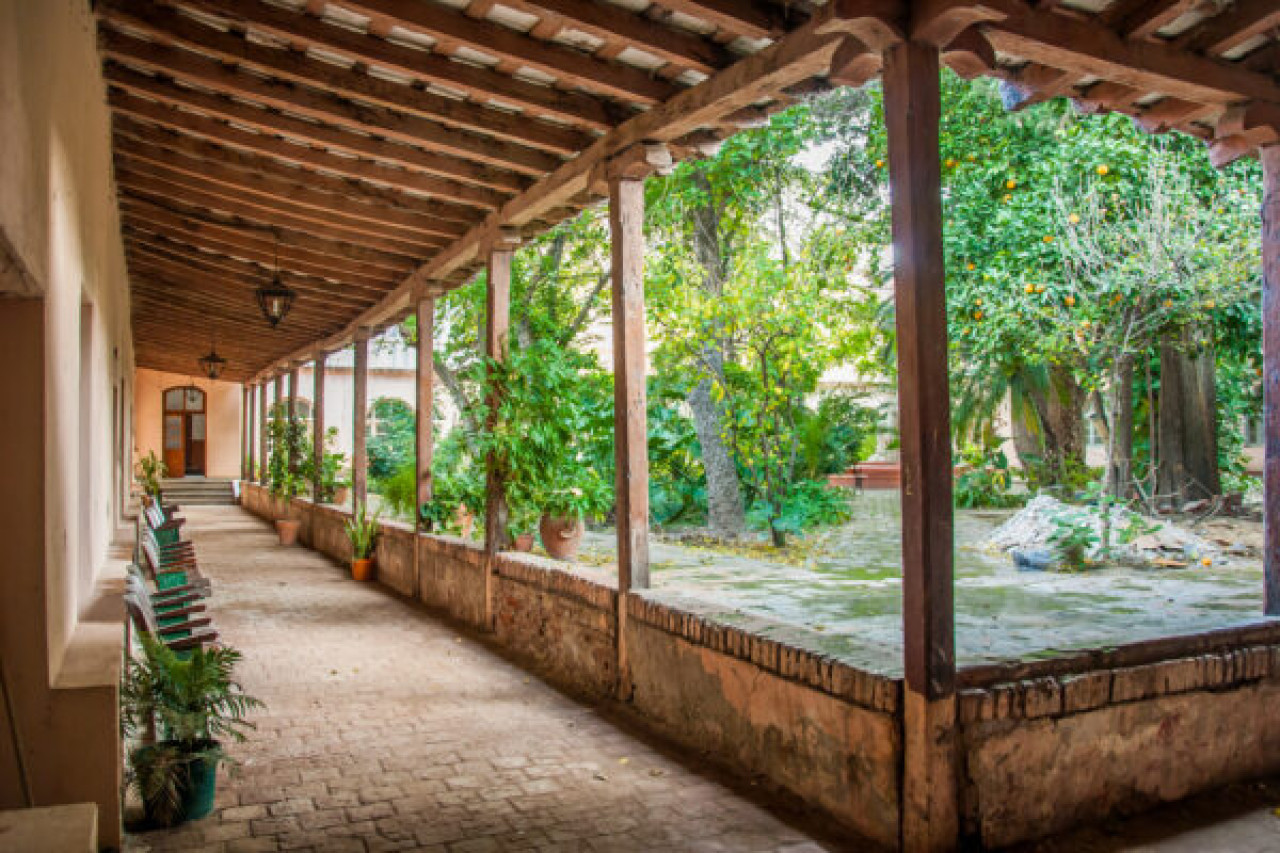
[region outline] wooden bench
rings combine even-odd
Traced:
[[[157,639],[176,652],[184,652],[216,642],[219,634],[210,627],[211,621],[208,617],[190,618],[191,613],[175,614],[171,612],[162,621],[154,609],[149,595],[128,589],[123,596],[132,624],[140,633]]]

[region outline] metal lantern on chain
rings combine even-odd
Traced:
[[[227,363],[226,359],[218,355],[216,348],[216,336],[211,343],[211,348],[209,353],[197,360],[204,374],[211,380],[217,380],[222,373]]]
[[[296,297],[296,291],[288,287],[282,280],[278,260],[278,237],[277,235],[276,250],[276,269],[270,284],[258,287],[255,292],[258,304],[266,320],[273,328],[277,327],[288,313]]]

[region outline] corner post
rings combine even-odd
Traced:
[[[252,386],[245,383],[242,387],[241,452],[241,481],[247,481],[252,477],[253,457],[252,427],[253,423],[253,395]]]
[[[258,383],[258,410],[257,414],[259,455],[258,464],[258,483],[263,486],[267,485],[268,435],[267,423],[268,395],[266,380]]]
[[[288,425],[292,425],[297,416],[298,374],[298,367],[292,364],[287,375],[288,381],[287,413]],[[291,475],[296,474],[300,461],[295,448],[289,446],[288,469]]]
[[[418,338],[416,364],[416,461],[417,468],[416,493],[416,528],[424,529],[421,507],[433,498],[432,464],[434,451],[433,432],[434,408],[434,320],[435,298],[425,293],[419,293],[415,307]]]
[[[324,408],[325,380],[327,353],[318,350],[314,355],[313,372],[313,405],[312,409],[313,421],[313,466],[312,497],[315,503],[320,503],[322,487],[326,429]]]
[[[505,362],[507,358],[510,320],[510,291],[512,258],[519,239],[515,234],[503,232],[487,250],[486,322],[484,348],[485,356],[495,362]],[[493,629],[495,616],[494,595],[494,556],[508,545],[508,509],[503,475],[494,456],[490,455],[486,460],[485,583],[485,603],[484,626]],[[492,430],[497,424],[497,410],[501,402],[502,388],[496,385],[490,389],[487,403],[489,411],[486,420],[486,428]]]
[[[367,501],[367,389],[369,352],[368,346],[369,332],[365,329],[359,329],[354,337],[353,400],[353,449],[351,470],[353,511],[357,511],[366,505]]]
[[[901,849],[924,852],[954,850],[959,834],[954,645],[952,468],[948,376],[948,357],[939,142],[940,98],[940,54],[936,45],[909,40],[886,48],[884,55],[884,101],[889,153],[894,254],[902,481],[903,621],[905,662]]]
[[[1264,614],[1271,616],[1280,615],[1280,144],[1261,147],[1259,155],[1263,168],[1263,196],[1261,212],[1263,279],[1262,313],[1263,347],[1264,433]]]

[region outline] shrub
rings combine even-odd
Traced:
[[[852,514],[852,506],[848,494],[842,490],[831,487],[823,480],[805,480],[793,484],[783,499],[781,515],[775,526],[791,534],[797,534],[816,526],[840,524],[849,520]],[[768,507],[758,500],[749,510],[748,521],[754,528],[765,528],[769,526]]]

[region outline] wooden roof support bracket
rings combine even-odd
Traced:
[[[1261,147],[1280,143],[1280,105],[1254,102],[1249,104],[1230,107],[1224,112],[1215,129],[1215,138],[1210,147],[1210,159],[1215,166],[1222,167],[1244,156],[1250,155]]]
[[[622,179],[643,179],[653,174],[668,175],[674,169],[675,161],[669,147],[664,143],[644,142],[629,147],[596,165],[589,179],[590,193],[604,197],[608,194],[608,185],[611,180]]]
[[[964,29],[946,44],[941,53],[941,60],[958,75],[965,79],[971,79],[994,72],[997,62],[995,50],[980,29],[975,26]]]

